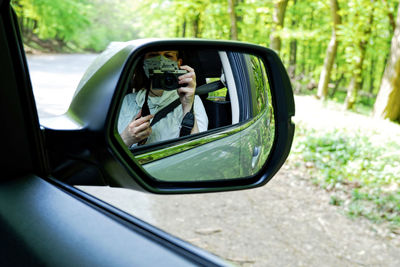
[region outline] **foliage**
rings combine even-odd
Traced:
[[[137,33],[133,30],[134,17],[131,16],[133,8],[127,0],[110,1],[108,0],[76,0],[72,1],[60,0],[13,0],[12,4],[18,16],[19,21],[25,44],[32,46],[38,46],[50,50],[61,51],[67,48],[73,51],[84,49],[98,51],[102,50],[112,41],[118,40],[121,41],[133,39],[137,37]]]
[[[135,30],[133,26],[136,22],[136,18],[133,5],[132,5],[131,1],[125,0],[118,0],[114,1],[106,0],[91,0],[91,5],[92,15],[90,19],[91,25],[80,32],[75,42],[77,47],[88,48],[97,51],[102,51],[111,41],[125,41],[138,38],[138,31]]]
[[[19,17],[20,24],[23,30],[26,44],[45,47],[44,41],[50,40],[55,50],[62,50],[66,48],[72,51],[89,50],[100,51],[106,47],[109,42],[151,37],[191,37],[215,39],[229,39],[231,28],[228,1],[222,0],[146,0],[139,1],[128,0],[13,0],[13,5]],[[331,19],[329,1],[316,0],[289,0],[285,15],[284,27],[275,30],[273,18],[275,0],[233,0],[239,40],[269,46],[272,30],[282,41],[282,46],[279,52],[285,64],[293,73],[291,77],[295,91],[303,94],[315,88],[318,83],[331,33]],[[329,97],[333,98],[353,86],[352,79],[358,81],[355,108],[360,101],[373,105],[381,83],[383,73],[390,49],[390,43],[394,30],[394,22],[398,0],[338,0],[342,22],[338,30],[339,45],[329,84]]]
[[[348,214],[354,216],[363,216],[376,221],[389,221],[395,224],[400,225],[400,148],[400,142],[396,140],[379,140],[376,135],[368,135],[364,133],[347,132],[344,128],[320,132],[300,126],[297,130],[293,152],[299,165],[306,166],[313,179],[314,183],[331,192],[339,192],[344,194],[333,194],[331,198],[331,205],[341,205],[345,203]]]
[[[90,24],[87,18],[90,11],[86,1],[76,2],[78,1],[48,0],[21,0],[13,2],[17,13],[21,19],[22,25],[20,25],[24,31],[29,29],[41,39],[45,39],[49,38],[60,39],[67,41],[72,39],[76,33]]]

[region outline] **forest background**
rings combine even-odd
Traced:
[[[391,0],[166,0],[13,0],[12,4],[18,16],[26,51],[63,52],[102,52],[111,41],[123,41],[148,37],[173,37],[239,40],[254,43],[274,49],[281,57],[288,71],[296,95],[313,95],[321,101],[334,101],[340,109],[349,110],[368,116],[400,123],[400,22],[399,1]],[[347,134],[337,129],[322,134],[306,127],[298,127],[293,152],[307,168],[317,173],[315,182],[327,190],[346,188],[346,194],[332,195],[332,204],[339,205],[346,203],[349,215],[362,215],[376,221],[384,220],[400,227],[400,140],[389,140],[385,143],[376,144],[365,134]],[[384,152],[390,156],[381,157]]]

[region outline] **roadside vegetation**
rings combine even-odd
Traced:
[[[342,207],[345,214],[351,217],[364,217],[376,223],[386,223],[394,233],[400,234],[400,126],[389,121],[373,120],[363,113],[370,111],[372,107],[364,106],[359,109],[363,112],[346,111],[342,110],[339,103],[332,101],[328,101],[322,104],[312,96],[296,96],[296,105],[298,113],[295,118],[296,128],[295,136],[291,152],[287,164],[291,170],[300,173],[305,179],[324,190],[330,195],[330,204]]]
[[[110,42],[115,41],[124,41],[138,38],[138,32],[134,25],[136,21],[133,8],[131,1],[117,0],[114,1],[102,0],[13,0],[11,2],[18,17],[19,26],[20,26],[26,51],[31,53],[44,52],[48,53],[95,52],[99,52],[105,49]]]
[[[349,216],[363,216],[377,222],[389,221],[393,226],[400,227],[400,153],[400,140],[392,140],[388,139],[377,141],[378,133],[367,134],[359,131],[348,131],[344,129],[332,129],[325,131],[311,129],[300,124],[296,129],[296,138],[292,152],[295,158],[292,167],[302,167],[303,171],[307,173],[313,183],[331,193],[331,205],[343,206]]]

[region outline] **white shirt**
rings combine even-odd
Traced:
[[[146,143],[148,144],[179,137],[181,123],[183,118],[182,106],[180,105],[170,112],[162,119],[152,126],[152,131]],[[143,105],[145,97],[146,90],[139,90],[139,91],[126,95],[123,101],[118,120],[118,132],[122,133],[123,131],[137,114],[138,114]],[[166,106],[174,101],[179,97],[176,90],[164,91],[161,97],[149,96],[148,99],[148,104],[151,114],[155,114]],[[199,132],[206,131],[208,126],[208,120],[205,109],[200,97],[195,96],[194,105],[194,114],[196,119]]]

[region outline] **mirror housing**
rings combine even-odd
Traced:
[[[293,93],[287,73],[281,61],[275,52],[270,49],[247,43],[228,41],[194,40],[179,39],[144,39],[123,43],[119,43],[102,53],[108,53],[105,57],[96,59],[89,68],[80,82],[68,111],[63,115],[51,118],[41,122],[44,130],[49,156],[51,160],[51,175],[57,179],[73,185],[106,185],[164,194],[171,193],[187,193],[223,191],[253,188],[266,184],[280,168],[288,156],[291,146],[295,128],[291,119],[295,112]],[[275,136],[270,153],[265,163],[255,175],[233,179],[218,179],[207,181],[160,181],[149,175],[132,155],[126,147],[122,146],[116,127],[122,100],[128,90],[127,85],[133,68],[144,53],[153,50],[173,50],[177,47],[186,47],[192,49],[213,49],[221,51],[234,51],[254,55],[261,59],[264,63],[270,85],[272,105],[274,110]]]

